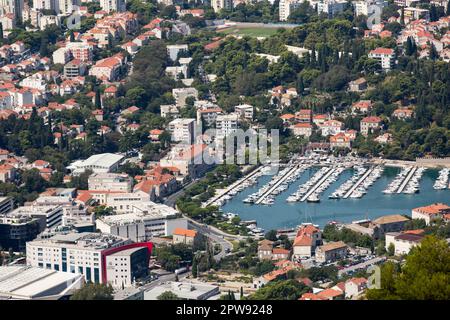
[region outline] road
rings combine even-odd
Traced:
[[[385,260],[386,260],[386,257],[377,257],[372,259],[358,264],[353,266],[348,267],[338,271],[338,276],[361,269],[365,269],[371,265],[373,265]]]
[[[224,257],[227,253],[227,251],[230,251],[234,248],[231,242],[225,239],[225,237],[236,239],[240,239],[240,236],[231,235],[224,232],[214,227],[205,225],[198,222],[194,220],[187,216],[183,215],[188,221],[188,226],[196,230],[207,237],[215,244],[220,244],[221,250],[218,254],[214,256],[215,260],[218,261]],[[196,183],[199,180],[193,180],[193,181],[184,186],[178,191],[166,198],[164,202],[167,206],[175,207],[177,199],[185,194],[185,189]]]

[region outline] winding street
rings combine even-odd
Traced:
[[[188,220],[188,226],[209,238],[214,244],[219,244],[221,248],[220,252],[214,256],[215,261],[219,261],[230,252],[232,251],[233,247],[232,243],[225,238],[235,239],[238,240],[243,237],[235,235],[228,234],[212,226],[210,226],[198,222],[185,215],[182,216]],[[172,207],[176,207],[176,200],[185,194],[184,190],[197,182],[199,180],[193,180],[193,181],[184,186],[178,191],[174,193],[165,199],[164,204]]]

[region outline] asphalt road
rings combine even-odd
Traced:
[[[360,263],[356,265],[351,266],[338,271],[338,276],[340,276],[349,272],[352,272],[361,269],[365,269],[371,265],[373,265],[385,260],[387,259],[384,257],[377,257],[370,260]]]
[[[224,257],[227,253],[227,251],[232,252],[233,246],[231,242],[225,239],[225,237],[237,239],[241,237],[227,234],[216,228],[202,224],[186,216],[184,216],[188,221],[188,226],[196,230],[207,237],[215,244],[220,244],[221,250],[218,254],[214,256],[215,260],[218,261]],[[181,188],[180,190],[167,197],[163,203],[169,206],[175,207],[176,201],[179,197],[183,196],[185,192],[185,189],[196,183],[199,180],[194,180]]]

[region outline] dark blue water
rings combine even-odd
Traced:
[[[317,169],[306,170],[297,181],[290,185],[289,189],[275,197],[275,203],[271,206],[245,204],[241,201],[248,195],[256,191],[270,180],[272,176],[263,176],[258,180],[258,184],[239,193],[222,207],[224,212],[230,212],[238,214],[242,220],[256,220],[259,226],[267,230],[294,227],[304,222],[311,222],[322,227],[330,221],[347,222],[368,218],[373,219],[383,215],[396,214],[406,214],[411,215],[411,209],[437,202],[450,203],[450,190],[434,190],[432,187],[438,174],[438,170],[426,170],[422,176],[420,192],[412,195],[400,194],[385,195],[382,192],[401,169],[386,167],[384,173],[368,190],[367,194],[359,199],[327,199],[329,195],[348,179],[352,176],[352,170],[347,170],[342,173],[337,181],[328,188],[320,197],[321,203],[309,203],[305,202],[289,203],[285,201],[288,196],[297,190],[299,186],[307,181]]]

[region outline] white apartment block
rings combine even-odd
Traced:
[[[279,20],[282,21],[287,21],[289,16],[291,13],[293,11],[299,7],[303,1],[301,0],[280,0],[279,5]]]
[[[340,0],[337,1],[333,0],[325,0],[323,1],[319,1],[317,4],[317,10],[318,14],[324,13],[328,15],[329,17],[333,17],[337,14],[344,11],[345,6],[347,2],[348,1]]]
[[[218,138],[222,138],[227,136],[235,132],[239,127],[239,115],[235,113],[230,113],[232,114],[222,115],[218,115],[216,119],[216,134]]]
[[[233,1],[231,0],[211,0],[211,7],[213,8],[214,12],[218,12],[223,9],[232,9],[233,5]]]
[[[53,10],[58,14],[69,14],[73,12],[74,11],[76,7],[74,6],[80,6],[81,2],[80,0],[33,0],[33,8],[35,9],[42,10],[44,9],[49,10]]]
[[[100,5],[103,10],[109,13],[112,12],[122,12],[126,10],[126,1],[124,0],[100,0]]]
[[[172,141],[177,142],[183,142],[188,144],[192,144],[194,140],[195,132],[196,120],[189,118],[177,118],[170,122],[168,126],[168,129],[171,134]]]
[[[132,192],[132,180],[130,176],[126,174],[110,173],[95,173],[88,177],[88,184],[89,190],[101,190],[106,191],[127,192]]]
[[[53,63],[56,64],[64,64],[68,63],[71,59],[71,54],[70,50],[64,47],[63,47],[54,51],[52,55]]]
[[[172,94],[175,100],[178,107],[184,107],[186,104],[186,99],[189,97],[193,97],[196,101],[198,98],[198,90],[192,87],[188,87],[186,88],[176,88],[172,89]]]
[[[170,236],[176,228],[182,228],[187,229],[187,220],[183,218],[178,218],[178,211],[168,206],[149,201],[147,202],[142,202],[131,205],[131,210],[127,213],[102,217],[96,220],[97,229],[104,233],[115,235],[126,238],[136,242],[146,241],[152,237],[159,236]],[[125,200],[124,205],[129,204]]]
[[[370,7],[375,5],[381,7],[379,8],[383,8],[387,6],[388,2],[384,0],[365,0],[363,1],[358,1],[352,2],[353,5],[355,10],[355,14],[358,16],[363,15],[368,16],[374,12],[368,12],[372,9]]]
[[[168,45],[167,48],[167,53],[170,58],[172,61],[176,61],[178,58],[178,54],[183,51],[188,51],[188,45],[186,44],[177,44],[175,45]]]
[[[246,119],[251,120],[253,119],[254,111],[254,107],[250,105],[246,104],[243,104],[235,106],[235,112],[239,114],[240,114],[240,116]]]
[[[106,283],[106,265],[102,258],[109,249],[122,246],[131,243],[130,240],[108,234],[108,235],[97,233],[70,233],[68,234],[59,234],[49,238],[27,242],[26,247],[26,257],[27,265],[60,271],[84,275],[86,281],[91,281],[95,283]]]
[[[395,53],[393,49],[387,48],[377,48],[375,49],[370,51],[368,56],[372,59],[378,60],[380,62],[381,66],[384,71],[388,71],[392,69],[394,65],[395,59]]]
[[[24,7],[24,0],[0,0],[0,13],[5,14],[10,13],[14,15],[16,19],[21,19],[21,15]],[[6,30],[5,26],[2,27]]]

